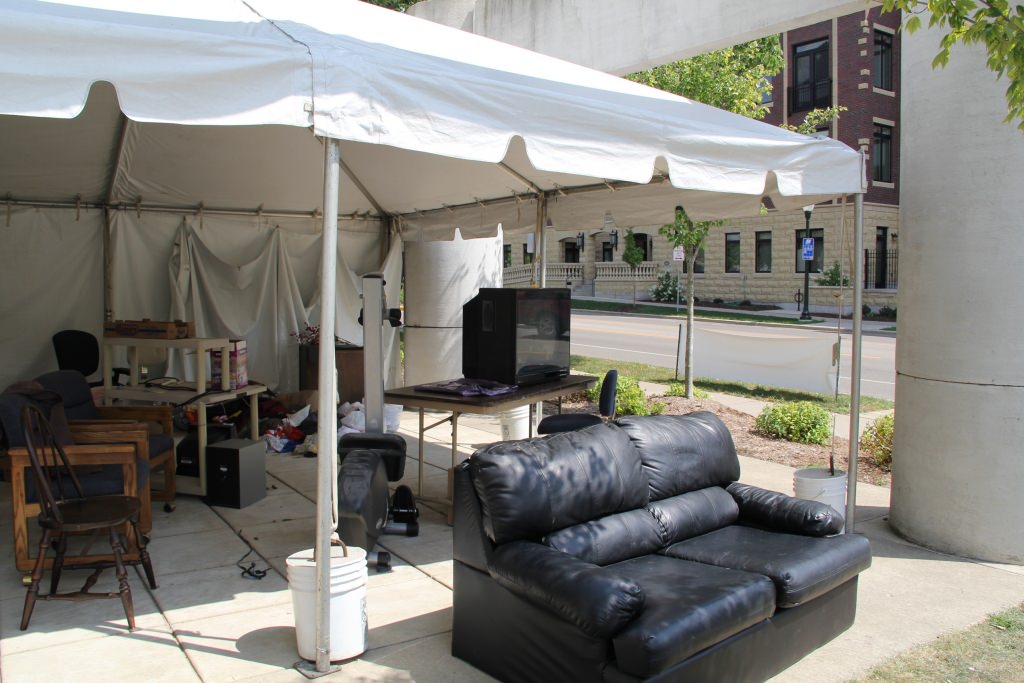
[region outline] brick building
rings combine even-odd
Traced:
[[[865,303],[873,308],[896,305],[899,219],[899,14],[883,14],[876,8],[797,29],[780,36],[785,59],[784,69],[774,78],[765,123],[798,125],[812,108],[834,106],[847,107],[838,120],[818,132],[863,150],[868,157],[869,189],[865,197],[864,231],[865,263]],[[803,211],[777,211],[770,208],[765,216],[730,221],[710,232],[695,278],[695,295],[704,300],[744,301],[793,305],[804,281],[800,244],[806,226]],[[548,284],[571,281],[577,293],[604,296],[632,296],[634,278],[621,259],[622,244],[614,248],[613,230],[621,240],[630,226],[645,252],[645,264],[638,272],[637,292],[645,298],[660,272],[677,270],[669,243],[658,234],[658,226],[614,225],[614,218],[607,215],[604,225],[578,226],[571,231],[550,233],[547,239]],[[849,276],[852,261],[853,201],[846,205],[836,201],[815,206],[810,222],[815,246],[815,258],[811,263],[812,309],[833,309],[838,299],[836,288],[817,286],[818,273],[841,261],[843,273]],[[506,287],[529,283],[531,255],[523,237],[512,237],[505,245]],[[844,301],[852,299],[847,290]]]

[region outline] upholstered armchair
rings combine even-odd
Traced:
[[[171,406],[96,406],[88,383],[81,373],[71,370],[59,370],[39,376],[35,380],[45,388],[60,395],[64,405],[64,410],[77,443],[107,443],[133,440],[129,435],[137,430],[140,422],[145,425],[147,432],[139,448],[148,462],[150,473],[163,470],[163,487],[152,491],[148,485],[140,494],[143,504],[141,524],[144,532],[148,532],[152,525],[151,500],[163,501],[166,512],[173,510],[176,493],[175,482],[176,465]],[[123,438],[115,438],[118,433]]]

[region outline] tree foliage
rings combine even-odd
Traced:
[[[658,232],[667,239],[673,247],[683,247],[687,271],[687,306],[686,345],[684,353],[685,395],[689,399],[694,397],[692,364],[693,360],[694,277],[695,261],[706,240],[711,228],[721,225],[724,221],[692,221],[682,206],[677,206],[673,223],[662,225]]]
[[[365,2],[401,12],[404,12],[407,8],[421,0],[362,0]]]
[[[763,103],[764,95],[771,91],[771,78],[783,68],[784,58],[778,36],[772,36],[653,68],[649,70],[626,76],[631,80],[753,118],[762,119],[768,111]]]
[[[883,0],[883,11],[901,10],[909,14],[903,25],[905,31],[912,33],[922,26],[921,14],[929,13],[928,25],[944,32],[940,42],[940,50],[931,63],[933,67],[944,67],[949,61],[951,48],[958,43],[966,45],[982,44],[987,48],[987,66],[1001,78],[1005,76],[1008,82],[1006,93],[1008,113],[1004,120],[1008,123],[1016,120],[1018,128],[1024,132],[1024,4],[1013,5],[1007,0]]]
[[[636,308],[636,271],[639,266],[644,260],[644,250],[639,247],[636,243],[633,230],[632,228],[628,228],[625,235],[625,243],[622,255],[622,260],[630,267],[633,277],[633,307]]]

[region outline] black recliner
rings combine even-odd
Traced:
[[[599,415],[588,413],[569,413],[547,416],[538,425],[537,434],[544,435],[576,430],[601,423],[605,417],[609,419],[614,418],[617,392],[617,382],[618,374],[616,369],[611,369],[606,374],[602,383],[599,401]]]

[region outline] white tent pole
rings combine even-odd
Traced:
[[[335,327],[337,244],[339,192],[340,154],[337,140],[327,137],[324,174],[324,210],[320,294],[321,303],[320,324],[318,404],[318,439],[317,530],[315,551],[317,575],[316,582],[316,671],[325,672],[330,668],[330,578],[331,556],[330,539],[333,529],[332,480],[337,476],[334,465],[337,450],[336,421]]]
[[[863,245],[863,193],[856,193],[855,198],[854,226],[853,309],[851,387],[850,392],[850,429],[848,475],[848,488],[846,512],[846,532],[854,532],[854,516],[856,505],[856,498],[860,417],[859,413],[861,392],[862,318],[864,260]]]
[[[539,262],[539,277],[538,284],[540,288],[546,288],[546,239],[547,225],[546,227],[548,198],[546,193],[540,195],[538,199],[538,236],[536,249]]]

